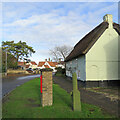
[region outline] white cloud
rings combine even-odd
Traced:
[[[18,42],[20,40],[25,41],[31,46],[33,46],[36,51],[37,51],[42,48],[43,50],[43,51],[35,53],[35,55],[33,55],[33,58],[37,60],[35,61],[39,61],[40,59],[44,59],[49,56],[49,49],[50,49],[57,45],[61,45],[64,44],[73,46],[86,32],[90,30],[91,26],[83,22],[80,17],[74,14],[70,14],[67,16],[62,16],[64,17],[59,16],[49,13],[50,14],[45,14],[33,16],[27,19],[23,20],[19,20],[14,22],[10,24],[5,24],[5,29],[6,27],[7,31],[11,29],[11,27],[16,27],[15,32],[11,33],[13,34],[8,35],[9,33],[4,32],[4,37],[8,40],[14,40]],[[32,23],[36,23],[36,25],[31,25]],[[39,56],[41,57],[38,57]]]
[[[102,21],[103,16],[106,14],[114,14],[113,18],[118,16],[118,3],[114,3],[114,4],[104,7],[101,9],[97,10],[94,12],[89,12],[88,15],[88,19],[89,17],[88,21],[90,24],[95,23],[99,23],[101,18]]]
[[[114,4],[109,6],[106,6],[95,11],[90,12],[86,13],[80,15],[79,13],[82,13],[82,10],[87,7],[87,9],[89,5],[90,7],[89,9],[94,9],[90,6],[91,4],[92,3],[87,3],[83,5],[85,6],[79,7],[81,9],[76,9],[75,11],[69,10],[67,14],[65,15],[58,15],[63,13],[64,9],[63,10],[60,8],[51,10],[50,12],[39,14],[33,14],[29,17],[23,18],[25,19],[20,19],[20,18],[15,20],[15,19],[11,22],[4,23],[3,36],[5,41],[6,40],[14,40],[17,42],[20,40],[27,42],[28,45],[33,46],[33,47],[36,51],[36,52],[31,59],[37,61],[44,60],[44,59],[49,57],[49,49],[53,48],[55,46],[64,44],[73,46],[85,35],[96,26],[102,22],[102,18],[105,12],[107,12],[111,11],[115,12],[116,10],[117,3]],[[12,13],[13,17],[17,15],[18,14],[16,11],[16,14]],[[95,3],[96,6],[100,6],[98,5],[100,4]],[[101,7],[105,5],[101,5],[100,3]]]
[[[33,56],[29,58],[33,61],[36,61],[37,65],[39,61],[43,61],[47,58],[48,60],[49,52],[48,50],[44,50],[38,49],[35,54],[31,55]]]
[[[80,34],[85,32],[91,29],[91,25],[89,25],[83,21],[82,21],[81,17],[77,15],[74,13],[69,13],[68,16],[58,16],[57,14],[47,13],[49,14],[36,15],[28,18],[24,20],[21,20],[23,19],[14,22],[10,24],[5,24],[4,26],[7,30],[12,27],[15,27],[16,29],[16,33],[13,33],[9,36],[8,37],[8,39],[25,40],[28,42],[31,41],[33,42],[33,40],[36,44],[40,42],[40,41],[44,43],[44,41],[49,42],[57,42],[61,44],[63,43],[62,41],[70,40],[69,41],[69,43],[65,42],[70,45],[74,36],[79,36],[80,39]],[[32,25],[32,24],[36,24],[37,25]],[[8,36],[7,35],[3,35],[6,36]]]

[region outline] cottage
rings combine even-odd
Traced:
[[[44,60],[46,61],[40,61],[38,64],[38,68],[40,69],[49,68],[53,69],[53,72],[56,72],[56,69],[55,71],[56,66],[58,63],[57,62],[47,61],[47,59]]]
[[[19,61],[18,63],[18,67],[22,68],[20,69],[25,69],[26,67],[26,62],[23,62]]]
[[[26,68],[30,68],[35,69],[37,68],[37,63],[35,61],[31,61],[28,63],[26,63]]]
[[[34,69],[37,68],[37,65],[35,61],[29,61],[31,62],[26,63],[28,62],[18,62],[18,67],[19,65],[22,69],[26,69],[30,68]]]
[[[87,81],[92,81],[115,80],[119,80],[120,78],[118,72],[118,64],[120,60],[118,57],[118,43],[120,32],[120,26],[112,21],[112,15],[110,14],[106,14],[103,18],[103,22],[95,28],[79,41],[74,47],[74,48],[71,53],[67,56],[65,60],[66,64],[66,75],[70,77],[71,77],[73,72],[76,72],[78,80]]]
[[[63,70],[65,67],[65,62],[63,61],[59,61],[57,65],[55,66],[57,67],[61,67]]]

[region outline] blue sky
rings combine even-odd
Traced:
[[[32,55],[31,60],[38,62],[50,57],[52,58],[53,57],[49,55],[49,49],[51,49],[55,47],[55,46],[59,46],[64,45],[73,46],[85,35],[89,32],[95,27],[103,21],[103,16],[106,14],[112,14],[113,16],[113,21],[117,23],[118,19],[118,3],[112,2],[97,2],[99,3],[91,2],[73,2],[75,3],[69,2],[59,2],[55,3],[47,2],[20,2],[22,3],[14,2],[7,2],[2,4],[2,10],[3,30],[2,35],[3,33],[3,41],[12,40],[16,42],[20,40],[27,42],[27,44],[31,46],[35,49],[36,53]]]

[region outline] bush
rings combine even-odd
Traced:
[[[57,71],[57,73],[62,73],[62,68],[60,67],[58,67],[54,69],[58,70]]]
[[[65,74],[65,70],[66,71],[64,67],[62,70],[62,74]]]
[[[3,74],[5,71],[6,73],[6,68],[3,64],[2,69]]]
[[[56,68],[54,68],[58,71],[55,73],[65,74],[65,68],[63,69],[60,67]]]
[[[41,70],[52,70],[54,69],[48,68],[44,68]]]

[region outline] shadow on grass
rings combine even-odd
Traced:
[[[41,100],[41,96],[40,87],[41,86],[37,85],[35,86],[35,90],[38,96],[37,95],[40,107],[42,107]]]

